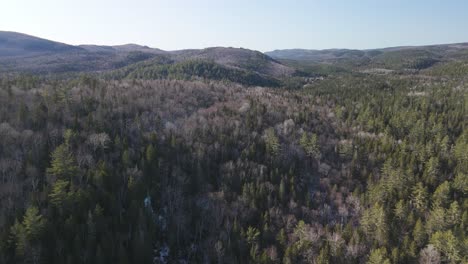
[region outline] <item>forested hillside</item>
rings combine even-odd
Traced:
[[[239,82],[249,85],[273,86],[278,85],[282,78],[287,78],[298,74],[295,68],[287,66],[258,51],[239,48],[214,47],[202,49],[167,51],[134,44],[119,45],[113,46],[85,45],[73,46],[15,32],[0,31],[0,75],[32,74],[57,78],[66,78],[73,77],[80,73],[95,74],[99,72],[112,76],[112,78],[133,77],[156,79],[188,78],[195,77]]]
[[[73,46],[0,31],[9,41],[0,39],[0,215],[0,263],[315,263],[360,263],[383,264],[412,263],[468,263],[468,90],[466,44],[360,51],[340,50],[275,52],[287,56],[278,61],[259,52],[242,49],[222,48],[168,52],[137,45],[109,46],[82,45]]]
[[[436,69],[451,64],[458,64],[465,68],[468,57],[468,43],[460,43],[458,44],[452,44],[425,46],[418,46],[396,47],[380,49],[362,50],[337,49],[319,50],[305,50],[301,49],[283,50],[277,50],[265,53],[266,54],[287,64],[291,64],[309,68],[313,67],[315,71],[324,67],[349,71],[384,72],[384,73],[393,72],[413,73],[418,71],[425,70],[428,74],[432,74],[432,68]],[[466,69],[462,73],[467,74]]]
[[[126,79],[118,81],[87,77],[70,80],[54,80],[34,78],[2,78],[0,93],[0,170],[1,174],[0,209],[0,263],[198,263],[202,262],[247,263],[461,263],[467,262],[468,188],[468,172],[467,87],[461,79],[445,80],[411,76],[339,75],[315,82],[300,90],[249,87],[227,82]]]

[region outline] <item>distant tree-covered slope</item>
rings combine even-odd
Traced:
[[[158,50],[135,45],[111,46],[74,46],[43,39],[15,32],[6,32],[2,31],[0,34],[0,73],[21,73],[44,74],[58,74],[101,71],[114,69],[154,57],[159,54]]]
[[[0,31],[0,57],[11,56],[31,56],[39,54],[48,53],[78,52],[83,51],[82,48],[48,40],[20,33],[14,32],[4,31]]]
[[[198,50],[185,50],[169,52],[134,44],[111,46],[87,45],[73,46],[42,39],[14,32],[0,32],[0,73],[24,73],[56,75],[61,74],[72,75],[78,73],[97,73],[113,71],[119,68],[118,75],[131,78],[170,78],[174,77],[186,79],[190,77],[197,77],[218,80],[227,80],[252,85],[277,85],[278,79],[287,78],[295,74],[296,70],[279,62],[260,52],[246,49],[217,47]],[[116,76],[115,72],[109,74]]]
[[[312,65],[320,65],[321,67],[329,65],[333,67],[343,68],[352,71],[357,71],[373,69],[400,70],[422,70],[437,65],[459,61],[468,62],[468,43],[462,43],[460,44],[452,44],[425,46],[403,47],[386,48],[382,49],[362,50],[335,49],[323,50],[306,50],[302,49],[282,50],[277,50],[265,53],[268,55],[291,65],[295,64],[299,67],[306,67]]]
[[[223,80],[247,85],[262,86],[278,86],[281,84],[280,80],[270,76],[264,75],[251,71],[238,68],[229,67],[215,63],[216,62],[199,59],[191,60],[192,59],[176,62],[164,63],[160,60],[150,62],[146,61],[141,63],[131,65],[121,69],[105,74],[109,78],[151,79],[174,79],[185,80],[196,79]]]
[[[286,49],[284,50],[276,50],[269,52],[264,53],[274,58],[281,59],[297,60],[306,61],[314,61],[318,62],[341,58],[359,58],[363,57],[367,55],[365,51],[358,50],[344,49],[334,49],[318,50],[296,49]]]
[[[173,52],[175,60],[180,61],[197,59],[198,60],[209,60],[224,66],[248,70],[267,75],[278,77],[290,76],[295,72],[294,68],[286,66],[266,55],[260,52],[246,49],[217,47],[212,48],[208,48],[200,50],[182,50]]]

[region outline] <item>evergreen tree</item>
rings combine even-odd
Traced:
[[[68,144],[62,144],[56,148],[53,152],[51,156],[52,162],[51,160],[51,165],[47,170],[48,174],[56,177],[56,178],[68,180],[72,178],[77,173],[78,169],[75,159],[69,149]]]

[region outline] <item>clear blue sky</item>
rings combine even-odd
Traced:
[[[443,43],[468,42],[468,0],[358,0],[354,1],[348,0],[291,0],[287,1],[269,0],[90,0],[3,0],[0,9],[0,30],[16,31],[71,44],[116,44],[135,43],[168,50],[222,46],[242,47],[264,51],[289,48],[323,49],[328,48],[357,48],[361,49],[405,45],[417,45]]]

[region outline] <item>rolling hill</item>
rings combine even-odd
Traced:
[[[110,46],[89,44],[75,46],[14,32],[0,31],[0,73],[17,73],[73,75],[79,73],[104,73],[108,76],[123,78],[145,78],[150,79],[173,78],[183,79],[196,78],[226,80],[252,85],[276,86],[293,76],[308,76],[327,75],[345,72],[388,73],[395,71],[420,72],[427,75],[436,75],[445,74],[459,76],[467,75],[468,61],[468,43],[421,46],[412,46],[365,50],[343,49],[310,50],[302,49],[276,50],[264,53],[258,51],[241,48],[221,47],[168,51],[136,44],[130,44]]]
[[[32,56],[40,54],[54,53],[75,52],[80,52],[84,50],[79,47],[74,46],[52,41],[16,32],[0,31],[0,57],[7,57],[20,56],[24,57],[28,56]]]
[[[172,52],[173,58],[177,61],[195,60],[212,61],[218,64],[228,67],[253,71],[262,74],[278,77],[290,75],[294,73],[294,69],[290,67],[286,66],[275,60],[269,56],[257,51],[240,48],[213,47],[199,50],[184,50]]]
[[[296,70],[260,52],[246,49],[217,47],[195,50],[166,51],[135,44],[129,44],[113,46],[93,45],[84,45],[74,46],[35,37],[19,33],[0,31],[0,73],[68,74],[88,72],[106,72],[112,76],[127,77],[164,78],[174,76],[186,78],[192,75],[196,77],[205,78],[223,79],[250,84],[270,85],[278,82],[280,78],[292,76]]]
[[[446,64],[452,64],[456,62],[464,64],[468,61],[468,43],[460,43],[456,44],[450,44],[423,46],[415,46],[395,47],[379,49],[363,50],[338,49],[316,50],[295,49],[279,50],[264,53],[286,64],[304,69],[315,70],[326,67],[334,70],[339,69],[343,69],[353,71],[357,70],[359,71],[375,69],[380,69],[393,71],[410,70],[426,70],[436,66],[439,67]]]

